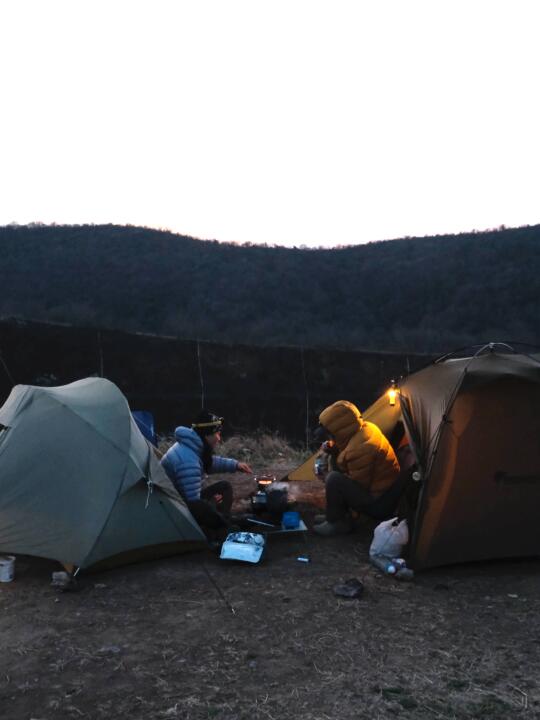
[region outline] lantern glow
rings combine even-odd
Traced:
[[[390,406],[395,406],[397,394],[398,392],[395,381],[393,379],[391,385],[391,386],[387,393],[389,401]]]

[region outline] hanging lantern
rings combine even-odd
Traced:
[[[397,389],[395,380],[391,380],[391,386],[387,394],[388,394],[389,402],[390,406],[395,406],[398,391]]]

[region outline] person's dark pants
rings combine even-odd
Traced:
[[[336,522],[345,518],[351,509],[371,517],[377,520],[383,520],[392,516],[395,510],[402,491],[402,483],[399,476],[391,487],[376,499],[356,482],[346,475],[337,471],[331,471],[326,478],[326,515],[328,522]]]
[[[191,513],[197,522],[203,529],[207,528],[212,530],[216,530],[228,527],[229,524],[227,518],[230,514],[233,498],[233,491],[232,486],[228,481],[224,480],[212,484],[204,488],[201,492],[201,497],[199,500],[187,501],[187,505]]]

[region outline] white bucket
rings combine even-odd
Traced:
[[[13,581],[14,577],[15,563],[15,556],[11,555],[6,555],[4,556],[0,556],[0,582],[9,582]]]

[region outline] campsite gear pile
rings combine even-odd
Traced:
[[[273,523],[281,520],[281,516],[288,509],[288,487],[287,483],[277,482],[275,476],[266,475],[254,476],[257,488],[257,492],[250,496],[251,504],[253,512],[258,515],[267,514],[269,520]]]
[[[282,536],[290,534],[298,534],[305,539],[307,528],[298,511],[289,508],[288,497],[288,485],[282,482],[278,483],[273,476],[264,476],[263,485],[258,484],[259,492],[264,492],[267,498],[264,514],[261,510],[256,517],[245,516],[242,521],[242,530],[245,524],[254,526],[261,533],[249,532],[240,532],[230,533],[223,544],[220,557],[224,559],[244,560],[248,562],[258,562],[263,552],[265,544],[271,536]],[[298,556],[297,561],[309,563],[311,558],[307,554]],[[250,545],[261,546],[258,555]],[[256,480],[261,483],[261,476]],[[261,545],[259,538],[263,541]]]
[[[540,354],[520,353],[505,343],[489,343],[457,354],[447,355],[398,382],[396,404],[391,405],[386,392],[363,415],[364,419],[377,425],[395,448],[403,472],[400,480],[403,484],[399,513],[408,518],[411,534],[407,563],[416,570],[453,563],[540,554],[540,418]],[[287,477],[289,481],[317,480],[313,470],[315,455]],[[403,460],[405,451],[412,457],[412,463]],[[402,437],[409,443],[400,448]]]
[[[401,557],[402,552],[409,540],[409,533],[406,519],[400,521],[396,517],[378,524],[374,531],[374,535],[369,552],[370,562],[386,574],[394,576],[400,580],[411,580],[414,576],[413,571],[407,567],[405,559]]]
[[[80,569],[99,563],[126,562],[141,558],[162,556],[202,545],[207,540],[163,470],[151,446],[141,433],[131,414],[126,398],[114,384],[102,378],[88,378],[60,387],[15,386],[0,411],[0,551],[49,558]]]
[[[252,504],[256,517],[247,517],[246,521],[262,528],[267,535],[299,532],[299,533],[307,532],[307,527],[301,517],[299,512],[295,510],[296,502],[289,502],[288,483],[276,481],[275,476],[255,476],[259,488],[256,494],[251,496]],[[253,499],[264,493],[264,503],[255,503]]]
[[[256,514],[266,512],[268,499],[267,491],[272,484],[276,480],[275,476],[265,475],[257,475],[253,478],[256,484],[257,491],[253,494],[250,497],[252,509]]]

